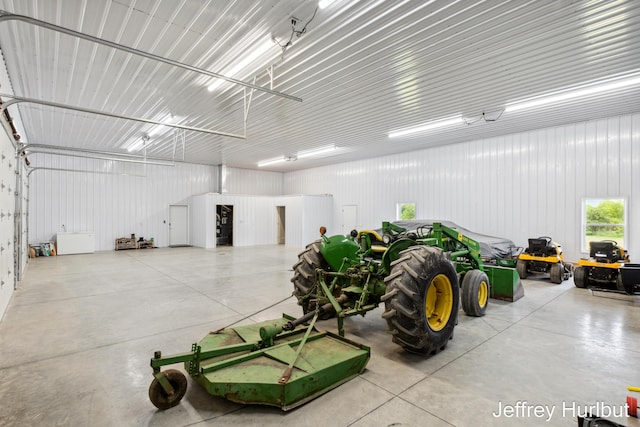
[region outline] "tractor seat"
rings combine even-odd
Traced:
[[[548,245],[547,239],[539,238],[531,238],[527,240],[529,244],[528,248],[528,252],[533,255],[542,255],[540,256],[550,255],[554,254],[553,247]]]
[[[590,256],[597,261],[602,262],[615,262],[620,260],[620,253],[617,247],[611,242],[604,241],[602,242],[590,242]]]

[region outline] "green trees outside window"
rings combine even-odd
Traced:
[[[399,220],[411,220],[416,219],[416,208],[415,203],[399,203],[397,206],[397,216]]]
[[[584,216],[583,221],[584,227],[583,227],[585,247],[584,250],[588,252],[589,246],[589,242],[594,241],[609,240],[613,240],[624,247],[625,226],[626,226],[625,199],[584,199],[583,212]]]

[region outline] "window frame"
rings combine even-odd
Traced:
[[[417,204],[414,202],[398,202],[396,205],[396,219],[397,221],[406,220],[415,220],[417,217]],[[401,213],[404,206],[406,206],[407,205],[412,205],[414,209],[414,218],[408,219],[402,219],[401,217]]]
[[[583,197],[581,200],[581,218],[580,239],[581,251],[587,255],[589,252],[589,247],[587,241],[587,226],[592,225],[621,225],[623,228],[623,242],[619,242],[626,250],[626,242],[628,242],[628,198],[623,196],[601,197],[597,197]],[[596,205],[600,204],[605,201],[621,201],[623,204],[623,220],[622,224],[615,224],[595,223],[591,224],[587,223],[587,205],[594,205],[587,202],[592,202],[596,201]]]

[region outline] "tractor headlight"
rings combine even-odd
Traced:
[[[385,245],[389,245],[392,241],[392,236],[388,234],[385,234],[382,236],[382,240]]]

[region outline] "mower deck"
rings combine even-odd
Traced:
[[[209,394],[243,404],[261,404],[279,407],[285,411],[296,407],[334,388],[356,376],[364,369],[370,357],[370,348],[329,332],[320,331],[306,325],[301,325],[290,331],[275,334],[268,332],[280,329],[292,318],[284,315],[283,319],[266,321],[256,324],[236,327],[210,333],[192,347],[192,353],[152,359],[152,366],[156,367],[178,361],[184,362],[185,369],[193,379],[203,386]]]

